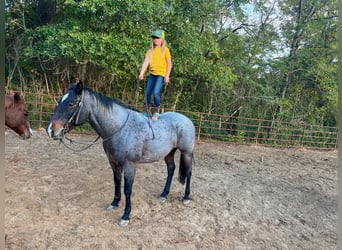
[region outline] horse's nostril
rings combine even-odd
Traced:
[[[65,133],[66,133],[64,128],[61,128],[57,131],[56,131],[52,129],[51,130],[49,134],[49,136],[56,140],[61,139],[64,137]]]
[[[49,137],[55,139],[62,139],[64,136],[68,131],[65,127],[64,129],[64,124],[62,122],[58,121],[53,121],[55,122],[50,122],[50,123],[46,129],[46,131]]]

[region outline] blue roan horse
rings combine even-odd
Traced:
[[[81,81],[76,84],[73,84],[61,99],[53,115],[47,128],[47,132],[49,136],[55,139],[63,139],[64,135],[77,126],[87,122],[91,125],[103,140],[103,147],[113,171],[114,177],[114,200],[106,210],[117,209],[121,196],[120,185],[121,187],[122,171],[124,174],[124,193],[126,198],[126,202],[124,212],[119,223],[120,227],[128,225],[130,219],[132,186],[134,181],[136,163],[149,163],[164,158],[167,166],[167,177],[165,186],[160,198],[161,202],[165,201],[169,192],[175,168],[174,155],[177,149],[181,151],[179,174],[178,178],[181,183],[186,184],[183,202],[186,205],[190,200],[190,184],[192,169],[193,152],[195,139],[195,128],[191,120],[182,114],[175,112],[167,112],[160,115],[158,121],[149,120],[141,113],[130,108],[117,99],[107,97],[88,88],[84,87]]]

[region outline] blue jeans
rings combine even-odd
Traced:
[[[146,97],[146,102],[149,107],[151,104],[151,97],[153,93],[154,101],[154,105],[155,107],[159,107],[160,105],[160,95],[162,88],[164,85],[164,77],[150,74],[149,78],[148,79],[147,85],[145,93]]]

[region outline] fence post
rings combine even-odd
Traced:
[[[198,130],[197,140],[199,141],[200,139],[201,128],[203,116],[202,118],[202,112],[200,115],[200,120]]]
[[[40,91],[39,96],[39,120],[38,129],[42,127],[41,124],[42,126],[42,122],[43,106],[44,100],[44,96]]]
[[[262,120],[258,119],[258,126],[257,130],[256,139],[255,143],[258,144],[258,142],[259,134],[261,125],[261,121]]]
[[[304,136],[306,128],[306,123],[303,124],[303,129],[300,143],[301,147],[304,147],[304,144],[303,146],[304,142]]]

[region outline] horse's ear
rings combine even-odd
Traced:
[[[79,95],[82,91],[84,86],[83,87],[83,83],[80,79],[79,82],[78,82],[76,87],[76,91]]]
[[[14,93],[14,102],[19,102],[21,100],[21,96],[17,93]]]

